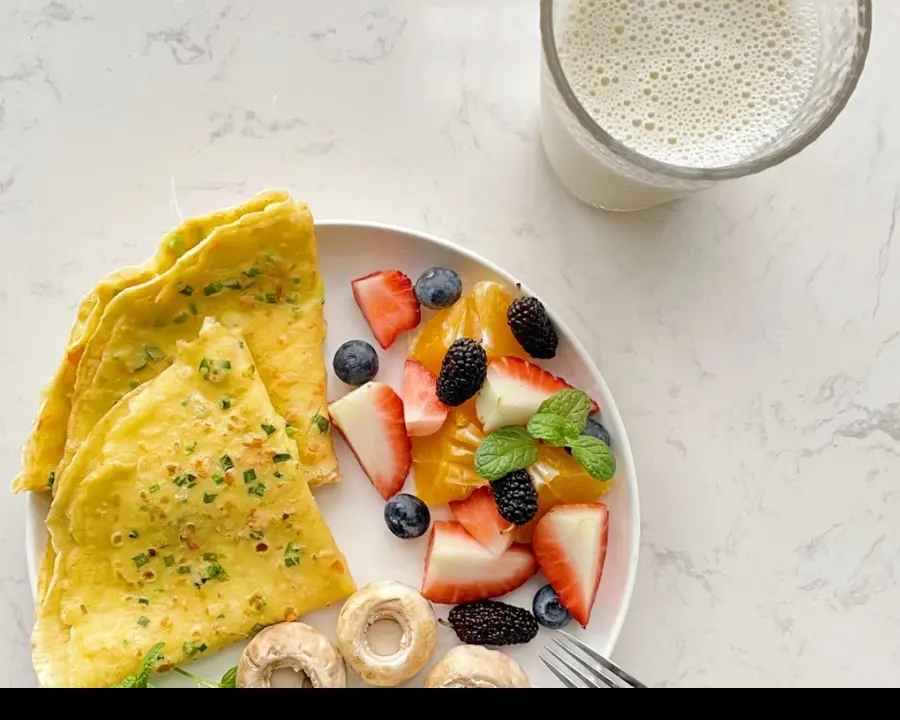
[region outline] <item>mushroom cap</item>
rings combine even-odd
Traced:
[[[462,645],[449,650],[429,673],[424,684],[424,688],[531,688],[530,681],[521,666],[513,659],[501,652],[474,645]]]
[[[238,666],[237,686],[241,688],[269,688],[272,673],[277,669],[287,667],[304,673],[314,688],[346,688],[346,670],[342,657],[332,642],[315,628],[299,622],[285,622],[265,628],[245,648]]]
[[[431,604],[414,588],[395,581],[379,581],[363,587],[347,600],[338,619],[337,644],[348,665],[368,684],[383,687],[394,687],[410,679],[424,668],[434,654],[437,644],[437,623]],[[381,655],[374,652],[369,645],[367,637],[370,626],[381,620],[392,620],[401,626],[402,634],[399,650],[390,655]]]

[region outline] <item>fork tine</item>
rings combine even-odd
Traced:
[[[600,688],[594,679],[590,678],[556,652],[549,646],[545,646],[545,650],[589,688]],[[601,677],[601,680],[610,687],[614,687],[609,681]]]
[[[632,676],[617,665],[604,657],[575,637],[563,630],[559,630],[558,634],[563,636],[583,652],[589,657],[597,662],[604,668],[634,688],[646,689],[646,686],[638,681]],[[565,648],[557,638],[553,638],[561,647]]]
[[[580,689],[581,687],[573,682],[560,670],[545,657],[541,654],[540,659],[544,664],[566,687],[574,689]]]
[[[622,687],[616,680],[607,676],[607,671],[601,667],[599,667],[586,660],[574,651],[558,638],[553,636],[552,641],[569,656],[575,660],[592,674],[602,680],[608,687],[618,689]]]

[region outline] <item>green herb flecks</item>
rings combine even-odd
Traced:
[[[223,289],[222,283],[218,282],[214,282],[207,285],[204,289],[204,296],[210,297],[219,294]]]
[[[148,492],[151,494],[155,494],[159,491],[160,487],[158,484],[154,484],[148,488]]]
[[[202,497],[204,504],[211,504],[215,501],[217,497],[217,493],[212,493],[204,492]]]
[[[249,533],[249,537],[254,540],[262,540],[264,536],[264,532],[262,531],[252,531]]]
[[[150,561],[147,555],[142,553],[132,557],[132,561],[136,568],[140,568],[148,564]]]
[[[230,456],[226,454],[221,457],[219,461],[220,466],[222,470],[226,472],[234,468],[234,464]]]
[[[292,277],[292,282],[295,286],[299,286],[302,282],[301,278],[299,277]]]
[[[286,453],[281,453],[274,455],[273,460],[274,464],[280,464],[291,461],[293,459],[291,454]]]
[[[257,472],[253,469],[249,469],[243,473],[244,482],[248,485],[254,483],[257,479]]]
[[[266,489],[266,485],[262,483],[257,484],[248,488],[248,493],[255,496],[259,497],[263,497]]]
[[[196,451],[197,447],[197,443],[196,440],[185,447],[185,451],[188,455],[192,454]]]
[[[194,292],[195,292],[193,286],[187,285],[179,291],[180,294],[189,297],[193,296]]]
[[[286,424],[285,431],[288,437],[294,437],[297,433],[297,428],[290,424]]]
[[[268,292],[264,294],[266,303],[271,304],[277,304],[278,298],[277,293],[272,292]]]
[[[49,474],[48,479],[48,487],[52,489],[55,483],[56,479],[55,471],[51,471]]]
[[[329,431],[330,425],[330,420],[327,418],[317,413],[313,417],[311,423],[315,425],[318,430],[321,434],[325,434]]]
[[[137,539],[139,535],[138,531],[134,530],[133,530],[128,533],[128,537],[131,539]]]
[[[150,624],[150,620],[146,617],[142,616],[138,619],[137,623],[140,627],[145,628]]]
[[[289,542],[285,548],[284,557],[284,563],[285,567],[293,567],[299,565],[301,553],[299,546],[295,543]]]
[[[212,367],[209,359],[205,357],[201,359],[199,366],[199,373],[203,378],[208,380],[211,373]]]
[[[182,565],[178,567],[178,573],[181,574],[188,575],[186,574],[191,574],[192,571],[190,566],[188,565]]]
[[[243,271],[243,275],[248,278],[254,278],[260,276],[263,272],[257,268],[253,267]]]
[[[229,290],[238,291],[242,289],[242,285],[238,280],[234,279],[227,279],[222,282],[222,287]]]
[[[186,657],[193,657],[198,654],[205,652],[209,647],[204,643],[195,643],[185,642],[183,645],[183,651]]]
[[[170,247],[175,254],[180,257],[184,254],[186,250],[186,246],[184,241],[182,237],[177,233],[170,242]]]
[[[170,555],[163,557],[163,560],[166,567],[173,567],[175,564],[175,560],[174,556]]]
[[[184,473],[173,478],[173,481],[176,486],[188,489],[193,488],[196,484],[197,477],[191,473]]]
[[[276,432],[277,428],[273,425],[266,423],[261,424],[261,428],[266,434],[266,435],[270,436]]]
[[[164,660],[162,649],[166,643],[160,642],[153,646],[144,657],[141,667],[137,675],[129,676],[122,680],[119,684],[112,686],[114,688],[149,688],[148,681],[154,666]]]
[[[180,325],[186,323],[190,319],[190,315],[186,312],[180,314],[175,317],[173,321],[176,325]]]
[[[207,565],[206,572],[206,578],[210,580],[228,581],[228,575],[224,568],[217,562],[212,562]]]
[[[221,399],[219,404],[220,408],[224,411],[231,409],[232,405],[232,400],[226,396]]]
[[[237,667],[236,666],[226,671],[219,683],[214,683],[206,680],[181,668],[174,668],[175,672],[191,680],[202,687],[207,688],[236,688]]]
[[[212,479],[215,485],[222,485],[226,479],[224,475],[221,471],[217,471],[212,475]]]

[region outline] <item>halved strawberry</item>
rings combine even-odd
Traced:
[[[503,555],[512,544],[514,526],[500,516],[497,505],[492,492],[487,486],[475,490],[466,500],[450,502],[449,507],[457,521],[479,542],[496,556]]]
[[[369,479],[386,501],[402,489],[411,465],[411,443],[405,429],[403,402],[390,386],[378,382],[370,382],[329,405],[329,412],[334,425],[344,437]]]
[[[403,397],[406,427],[409,436],[425,436],[433,434],[441,428],[449,412],[449,407],[443,404],[436,396],[436,377],[417,361],[407,360],[404,369]]]
[[[353,280],[351,284],[354,297],[376,339],[384,349],[389,348],[399,335],[418,326],[421,318],[421,311],[411,279],[398,270],[387,270],[378,272]]]
[[[498,597],[517,589],[530,579],[537,571],[537,562],[530,548],[523,545],[513,545],[504,554],[497,556],[472,537],[459,522],[437,521],[433,525],[432,533],[426,558],[422,595],[431,602],[443,604],[457,604]]]
[[[607,551],[608,529],[608,509],[604,503],[557,505],[538,522],[533,539],[533,549],[543,573],[575,620],[585,627],[588,623],[601,578]]]
[[[485,433],[510,425],[526,425],[543,401],[559,391],[572,388],[567,382],[532,363],[514,356],[507,356],[492,360],[488,365],[487,376],[476,401],[476,411]],[[597,412],[599,406],[592,400],[591,413]]]

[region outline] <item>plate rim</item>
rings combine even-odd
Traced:
[[[617,464],[624,464],[633,496],[633,519],[631,530],[632,546],[621,608],[610,625],[609,642],[606,654],[612,654],[617,644],[631,605],[636,584],[640,550],[641,526],[640,495],[633,455],[624,420],[618,408],[615,398],[598,366],[576,335],[549,305],[547,311],[553,323],[566,338],[588,370],[601,392],[609,400],[604,403],[604,409],[614,414],[625,431],[622,437],[617,439]],[[375,230],[408,236],[462,255],[471,261],[484,267],[505,280],[512,286],[519,287],[529,294],[540,296],[496,264],[468,248],[431,233],[385,222],[334,218],[314,220],[315,228],[367,230]],[[44,494],[27,493],[24,528],[26,565],[31,595],[33,602],[37,592],[38,560],[36,550],[31,538],[35,536],[35,516],[41,512],[39,505],[45,502]]]

